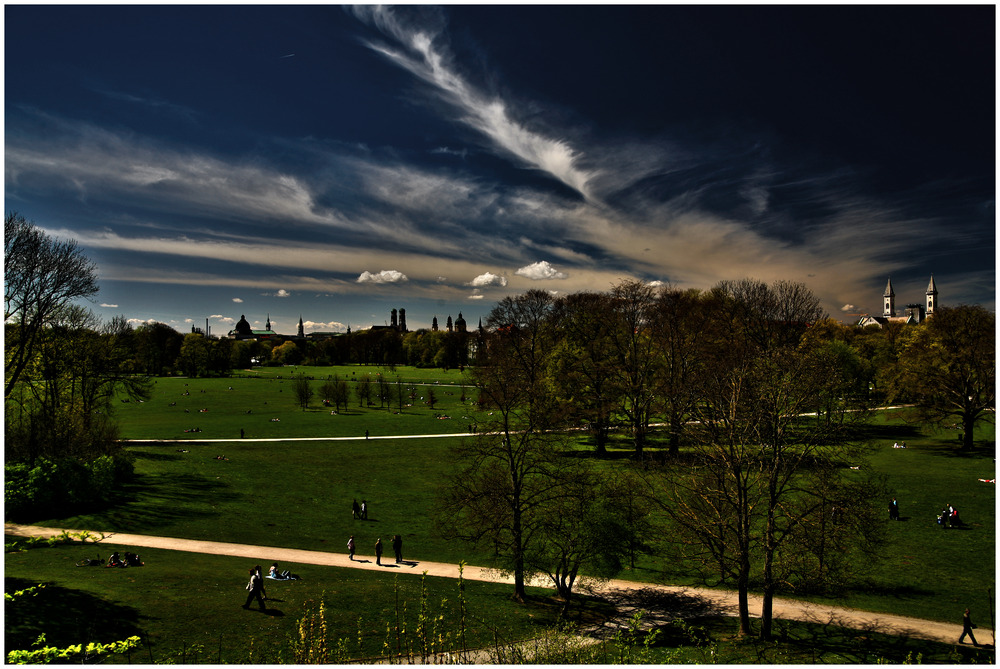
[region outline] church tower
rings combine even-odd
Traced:
[[[405,313],[405,308],[399,308],[399,331],[403,333],[407,332],[406,318]]]
[[[934,279],[932,274],[926,293],[926,317],[930,318],[934,314],[937,303],[938,292],[935,285]]]
[[[891,277],[888,281],[884,294],[884,308],[883,317],[896,317],[894,301],[895,295],[891,283]]]
[[[299,338],[304,338],[304,327],[301,315],[298,324],[298,331],[297,333]]]
[[[268,312],[266,321],[265,330],[271,331],[272,329],[271,322],[269,317],[269,313]]]

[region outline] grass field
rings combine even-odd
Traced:
[[[453,468],[456,438],[404,439],[402,435],[464,433],[473,419],[475,391],[458,371],[399,369],[393,374],[414,388],[415,399],[403,411],[353,406],[337,415],[317,405],[304,412],[297,405],[289,378],[296,372],[315,377],[317,387],[330,373],[348,379],[380,371],[367,367],[272,369],[229,379],[158,379],[150,401],[119,405],[124,439],[186,439],[185,443],[135,443],[137,479],[123,504],[99,513],[52,518],[38,524],[60,527],[127,532],[341,552],[349,534],[354,534],[361,553],[369,553],[376,537],[404,536],[404,554],[421,559],[487,565],[491,555],[440,538],[434,527],[435,492]],[[958,623],[966,605],[982,627],[991,626],[987,601],[995,586],[995,485],[978,481],[995,477],[993,425],[982,427],[973,453],[959,452],[954,432],[933,432],[905,422],[903,413],[882,412],[867,432],[875,447],[869,465],[885,475],[900,504],[903,521],[888,524],[891,543],[866,579],[833,604]],[[8,585],[43,580],[111,606],[125,606],[141,628],[176,651],[178,637],[192,644],[185,631],[196,628],[201,644],[218,646],[218,637],[240,639],[247,634],[245,617],[230,624],[232,603],[240,598],[247,566],[237,559],[149,551],[143,570],[121,570],[122,587],[103,591],[99,573],[84,581],[86,569],[69,568],[77,553],[42,558],[62,549],[41,549],[7,556]],[[345,635],[356,628],[355,604],[375,597],[370,589],[392,592],[391,578],[342,570],[312,568],[299,589],[321,588],[282,606],[286,617],[298,618],[307,599],[319,600],[323,590],[359,593],[359,597],[334,596],[327,601]],[[677,571],[669,554],[645,558],[622,578],[650,581],[667,572],[670,582],[695,582],[691,575]],[[934,519],[946,502],[957,506],[967,528],[942,531]],[[345,441],[252,442],[253,437],[356,437]],[[512,609],[511,616],[544,621],[546,607]],[[352,519],[351,500],[368,500],[370,521]],[[209,615],[194,626],[185,623],[183,608],[172,600]],[[609,467],[630,450],[624,441],[612,446]],[[432,411],[424,402],[431,386],[440,402]],[[481,585],[504,600],[510,587]],[[206,583],[174,595],[187,580]],[[270,621],[282,635],[288,633],[287,621]],[[503,623],[515,635],[533,628]],[[393,438],[364,440],[364,432]],[[894,441],[906,441],[908,449],[892,449]],[[197,441],[216,438],[233,440],[222,444]],[[871,500],[884,510],[888,500]],[[483,605],[489,610],[504,608],[495,603]],[[200,433],[183,432],[200,426]]]

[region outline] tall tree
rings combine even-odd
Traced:
[[[560,334],[558,341],[553,347],[549,372],[552,388],[564,406],[570,420],[585,422],[595,441],[596,451],[601,454],[605,453],[611,424],[611,416],[618,399],[614,379],[615,356],[608,337],[611,325],[610,300],[606,294],[584,292],[561,297],[554,306],[553,318]]]
[[[571,463],[561,456],[560,445],[565,437],[549,430],[554,420],[554,404],[544,387],[546,356],[551,344],[551,296],[542,291],[530,291],[520,296],[503,298],[488,316],[487,363],[474,369],[473,376],[479,388],[482,407],[487,413],[479,422],[484,427],[474,438],[463,441],[458,454],[462,467],[461,472],[450,478],[442,501],[442,520],[448,535],[494,546],[501,569],[513,575],[515,600],[524,601],[526,576],[531,572],[527,557],[535,544],[543,539],[539,532],[546,507],[564,494],[565,470]]]
[[[995,413],[995,348],[996,342],[995,315],[978,305],[964,305],[956,307],[941,307],[922,327],[914,329],[914,336],[908,340],[891,375],[890,384],[891,399],[910,399],[918,404],[920,419],[941,425],[959,422],[963,432],[963,449],[972,449],[975,425],[982,420],[992,420]]]
[[[682,435],[692,407],[697,398],[695,391],[695,380],[700,371],[697,340],[702,334],[711,315],[712,302],[696,290],[683,291],[665,285],[656,297],[653,313],[651,332],[653,340],[661,357],[661,364],[656,367],[655,387],[669,429],[669,453],[677,456]]]
[[[647,283],[635,280],[625,280],[612,288],[610,296],[611,304],[611,326],[609,330],[609,340],[614,356],[615,379],[621,401],[619,407],[628,420],[636,456],[642,455],[655,398],[655,380],[662,360],[652,335],[652,325],[655,318],[655,289]]]
[[[293,389],[297,402],[304,412],[308,407],[308,405],[314,394],[312,387],[309,380],[305,375],[300,373],[294,378],[293,385]]]
[[[16,212],[9,212],[5,218],[5,321],[8,325],[5,338],[5,398],[10,396],[24,369],[28,365],[43,329],[73,300],[90,297],[98,291],[96,265],[84,256],[74,241],[56,241]]]
[[[801,346],[803,334],[818,315],[818,304],[804,287],[782,282],[771,284],[749,280],[719,284],[713,292],[716,316],[698,339],[704,372],[699,374],[698,401],[692,405],[694,448],[691,462],[676,466],[671,500],[667,508],[692,554],[712,563],[722,580],[732,580],[737,585],[741,634],[750,634],[748,588],[755,574],[762,584],[761,637],[770,636],[773,598],[781,579],[781,548],[816,526],[811,521],[837,491],[846,489],[853,482],[833,474],[843,473],[845,454],[859,455],[846,440],[842,420],[816,421],[804,416],[820,408],[830,359],[820,347]],[[839,496],[840,504],[851,504],[842,512],[865,516],[868,497]],[[815,472],[827,472],[823,487],[810,484]],[[877,482],[864,481],[864,489],[878,491]],[[837,412],[848,412],[847,405],[834,406]]]

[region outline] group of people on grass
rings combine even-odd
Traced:
[[[941,511],[936,520],[938,524],[945,528],[953,528],[958,527],[962,524],[957,509],[949,503]],[[890,520],[900,520],[899,506],[897,500],[893,497],[888,506],[888,511]]]
[[[267,596],[263,581],[262,569],[259,564],[249,570],[249,581],[245,589],[248,591],[246,601],[242,608],[248,609],[255,598],[258,602],[261,611],[267,611],[265,603]],[[288,570],[280,570],[277,563],[273,563],[270,568],[267,577],[274,580],[297,580],[298,576],[294,575]]]

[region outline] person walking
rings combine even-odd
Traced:
[[[361,508],[358,504],[357,500],[354,498],[352,505],[352,514],[354,519],[358,519],[361,512]]]
[[[397,534],[393,536],[392,545],[395,556],[395,561],[398,565],[402,560],[402,541],[401,536]]]
[[[381,566],[381,558],[383,551],[383,546],[380,538],[378,538],[375,544],[375,549],[376,561],[377,565]]]
[[[361,519],[366,520],[368,519],[368,511],[367,504],[366,500],[362,500],[360,508],[361,515]]]
[[[971,641],[974,646],[979,646],[974,635],[973,631],[977,626],[971,622],[970,609],[966,608],[964,612],[963,621],[963,631],[958,641],[959,645],[963,643],[967,634],[971,640]]]
[[[891,520],[899,520],[899,509],[897,499],[893,498],[889,505],[889,515]]]
[[[254,567],[249,570],[250,579],[245,589],[249,591],[245,604],[241,607],[247,610],[255,597],[259,602],[260,610],[264,611],[267,610],[264,601],[264,596],[263,581],[261,576],[260,567]]]
[[[355,542],[352,534],[349,538],[347,545],[349,553],[349,559],[353,561],[355,552]]]

